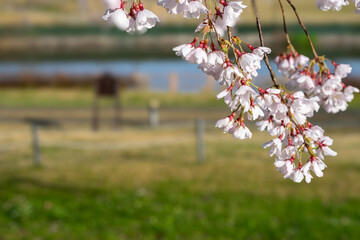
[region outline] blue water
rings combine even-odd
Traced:
[[[0,62],[0,75],[10,75],[17,74],[21,72],[30,72],[40,74],[47,74],[51,75],[57,73],[63,73],[71,75],[85,75],[100,74],[105,72],[115,75],[130,75],[135,72],[149,76],[149,84],[150,90],[157,91],[167,91],[168,87],[168,77],[170,73],[175,72],[179,74],[179,92],[197,92],[202,89],[206,81],[205,74],[194,65],[182,60],[152,60],[150,61],[93,61],[41,62],[34,63],[14,62]],[[347,63],[352,65],[353,70],[350,76],[355,77],[360,77],[360,59],[347,59],[338,59],[336,63]],[[259,76],[255,81],[258,85],[260,80],[263,81],[270,78],[265,65],[263,65],[259,72]],[[271,64],[276,70],[276,65]]]

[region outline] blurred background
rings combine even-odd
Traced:
[[[333,148],[339,156],[325,159],[328,166],[322,179],[315,178],[311,184],[296,184],[282,179],[273,166],[273,160],[260,145],[271,138],[265,133],[259,133],[250,125],[254,132],[253,140],[240,142],[214,128],[214,123],[228,114],[228,108],[220,101],[216,101],[215,95],[220,89],[196,67],[175,57],[171,48],[191,41],[197,21],[186,21],[179,17],[167,15],[164,9],[156,6],[156,0],[143,0],[145,7],[155,12],[163,21],[144,35],[129,35],[116,29],[112,24],[101,19],[106,7],[101,0],[75,0],[59,1],[37,0],[0,0],[0,239],[257,239],[360,239],[360,99],[358,94],[346,112],[332,115],[321,112],[311,121],[321,125],[334,140]],[[353,13],[353,6],[344,7],[341,12],[321,12],[316,9],[314,0],[294,1],[310,32],[319,54],[341,63],[350,63],[354,70],[344,83],[360,86],[360,18]],[[280,14],[276,0],[258,1],[263,24],[266,45],[273,49],[272,59],[286,48]],[[235,32],[246,41],[258,45],[257,33],[251,9],[246,9]],[[311,55],[306,39],[293,14],[286,6],[290,34],[296,48],[304,54]],[[255,82],[263,86],[270,85],[267,71],[264,66]],[[249,6],[249,0],[243,0]]]

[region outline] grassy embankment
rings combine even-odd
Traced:
[[[338,157],[328,159],[324,178],[315,178],[312,184],[298,184],[282,180],[281,175],[274,170],[273,161],[259,145],[269,138],[266,134],[255,134],[253,140],[239,142],[213,128],[206,131],[206,149],[207,161],[203,164],[196,164],[195,140],[193,130],[189,127],[153,130],[145,128],[135,129],[124,129],[119,132],[102,131],[96,134],[84,129],[40,130],[43,164],[42,168],[33,168],[28,126],[1,123],[0,128],[0,235],[1,239],[182,239],[356,239],[360,239],[360,165],[359,154],[360,135],[358,131],[346,132],[335,130],[327,132],[335,140],[333,149],[339,152]],[[0,93],[2,106],[85,106],[91,103],[91,91],[67,91],[60,94],[47,90],[20,92],[7,90]],[[183,105],[202,106],[212,105],[213,96],[207,98],[196,95],[173,96],[168,94],[138,94],[129,92],[124,95],[124,104],[128,106],[146,106],[150,98],[156,97],[162,100],[162,105],[175,106]],[[6,148],[13,146],[12,150]]]

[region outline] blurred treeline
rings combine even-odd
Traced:
[[[155,0],[144,0],[144,5],[158,14],[162,22],[156,27],[140,38],[136,35],[129,35],[116,29],[111,23],[103,21],[101,17],[106,7],[102,0],[78,0],[58,1],[36,0],[0,0],[0,60],[33,60],[66,59],[83,59],[94,58],[98,59],[141,58],[166,58],[173,57],[171,49],[176,45],[191,41],[195,25],[200,21],[196,20],[186,20],[178,16],[168,15],[165,10],[157,6]],[[321,12],[315,6],[315,1],[297,1],[296,3],[300,15],[307,25],[320,54],[325,54],[332,57],[357,57],[360,53],[360,25],[357,17],[353,12],[353,6],[344,7],[341,12]],[[259,1],[260,11],[266,37],[266,45],[272,48],[276,55],[284,50],[286,46],[282,29],[282,20],[277,1],[273,0]],[[240,19],[240,23],[236,31],[241,38],[256,45],[258,41],[252,12],[249,6]],[[305,54],[310,54],[309,48],[301,28],[297,25],[295,17],[290,8],[286,7],[286,14],[289,25],[289,29],[294,45]],[[250,6],[249,0],[244,0],[245,4]]]

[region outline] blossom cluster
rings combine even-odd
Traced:
[[[144,8],[144,6],[140,0],[137,5],[134,1],[128,12],[125,8],[128,2],[121,0],[106,0],[107,6],[108,5],[109,9],[107,9],[103,17],[104,21],[105,20],[111,19],[118,28],[127,32],[134,32],[136,31],[144,33],[148,29],[154,28],[155,24],[160,21],[158,17],[152,12]]]
[[[349,0],[316,0],[316,5],[320,10],[325,11],[331,10],[334,11],[339,11],[341,10],[343,6],[349,5]],[[351,0],[354,2],[356,10],[355,9],[355,13],[360,14],[360,0]]]
[[[262,61],[265,60],[271,73],[267,57],[271,52],[270,48],[262,46],[255,47],[233,34],[232,29],[246,7],[241,0],[214,0],[210,1],[194,0],[158,0],[158,5],[166,9],[169,14],[178,14],[186,18],[202,19],[195,31],[197,35],[192,41],[178,46],[173,49],[176,55],[188,62],[197,65],[204,73],[213,77],[224,89],[217,95],[217,99],[222,99],[229,109],[229,115],[216,122],[216,127],[238,139],[251,139],[252,133],[247,125],[248,121],[256,121],[255,126],[261,131],[267,131],[273,139],[262,146],[269,149],[269,155],[276,158],[274,164],[276,168],[283,176],[297,182],[304,180],[309,183],[314,175],[321,178],[326,167],[324,161],[325,156],[337,156],[330,147],[333,141],[320,126],[314,125],[309,120],[322,106],[328,113],[335,113],[346,110],[348,104],[359,90],[351,86],[346,86],[342,81],[351,71],[351,67],[346,64],[338,64],[323,57],[318,57],[315,52],[315,58],[311,60],[307,57],[298,53],[289,42],[288,51],[275,58],[279,71],[289,79],[284,87],[277,82],[272,75],[274,85],[264,90],[253,83],[253,78],[257,77]],[[129,32],[136,31],[142,32],[155,26],[159,19],[151,12],[145,9],[140,0],[135,1],[126,12],[126,4],[123,0],[107,0],[109,8],[103,18],[110,18],[121,29]],[[317,0],[318,6],[321,10],[338,9],[347,4],[348,0]],[[353,0],[358,8],[360,0]],[[328,67],[326,63],[330,63],[332,67]]]
[[[298,54],[293,48],[292,51],[282,54],[274,59],[278,66],[279,71],[283,73],[289,80],[286,85],[289,90],[299,90],[304,92],[310,97],[316,97],[319,99],[319,103],[327,113],[336,113],[340,111],[344,111],[347,109],[348,103],[352,101],[354,97],[354,93],[358,93],[360,90],[350,85],[346,86],[342,80],[344,78],[350,73],[352,69],[350,65],[346,64],[338,64],[332,61],[328,60],[331,65],[333,65],[333,72],[327,67],[325,58],[321,57],[310,60],[308,57]]]

